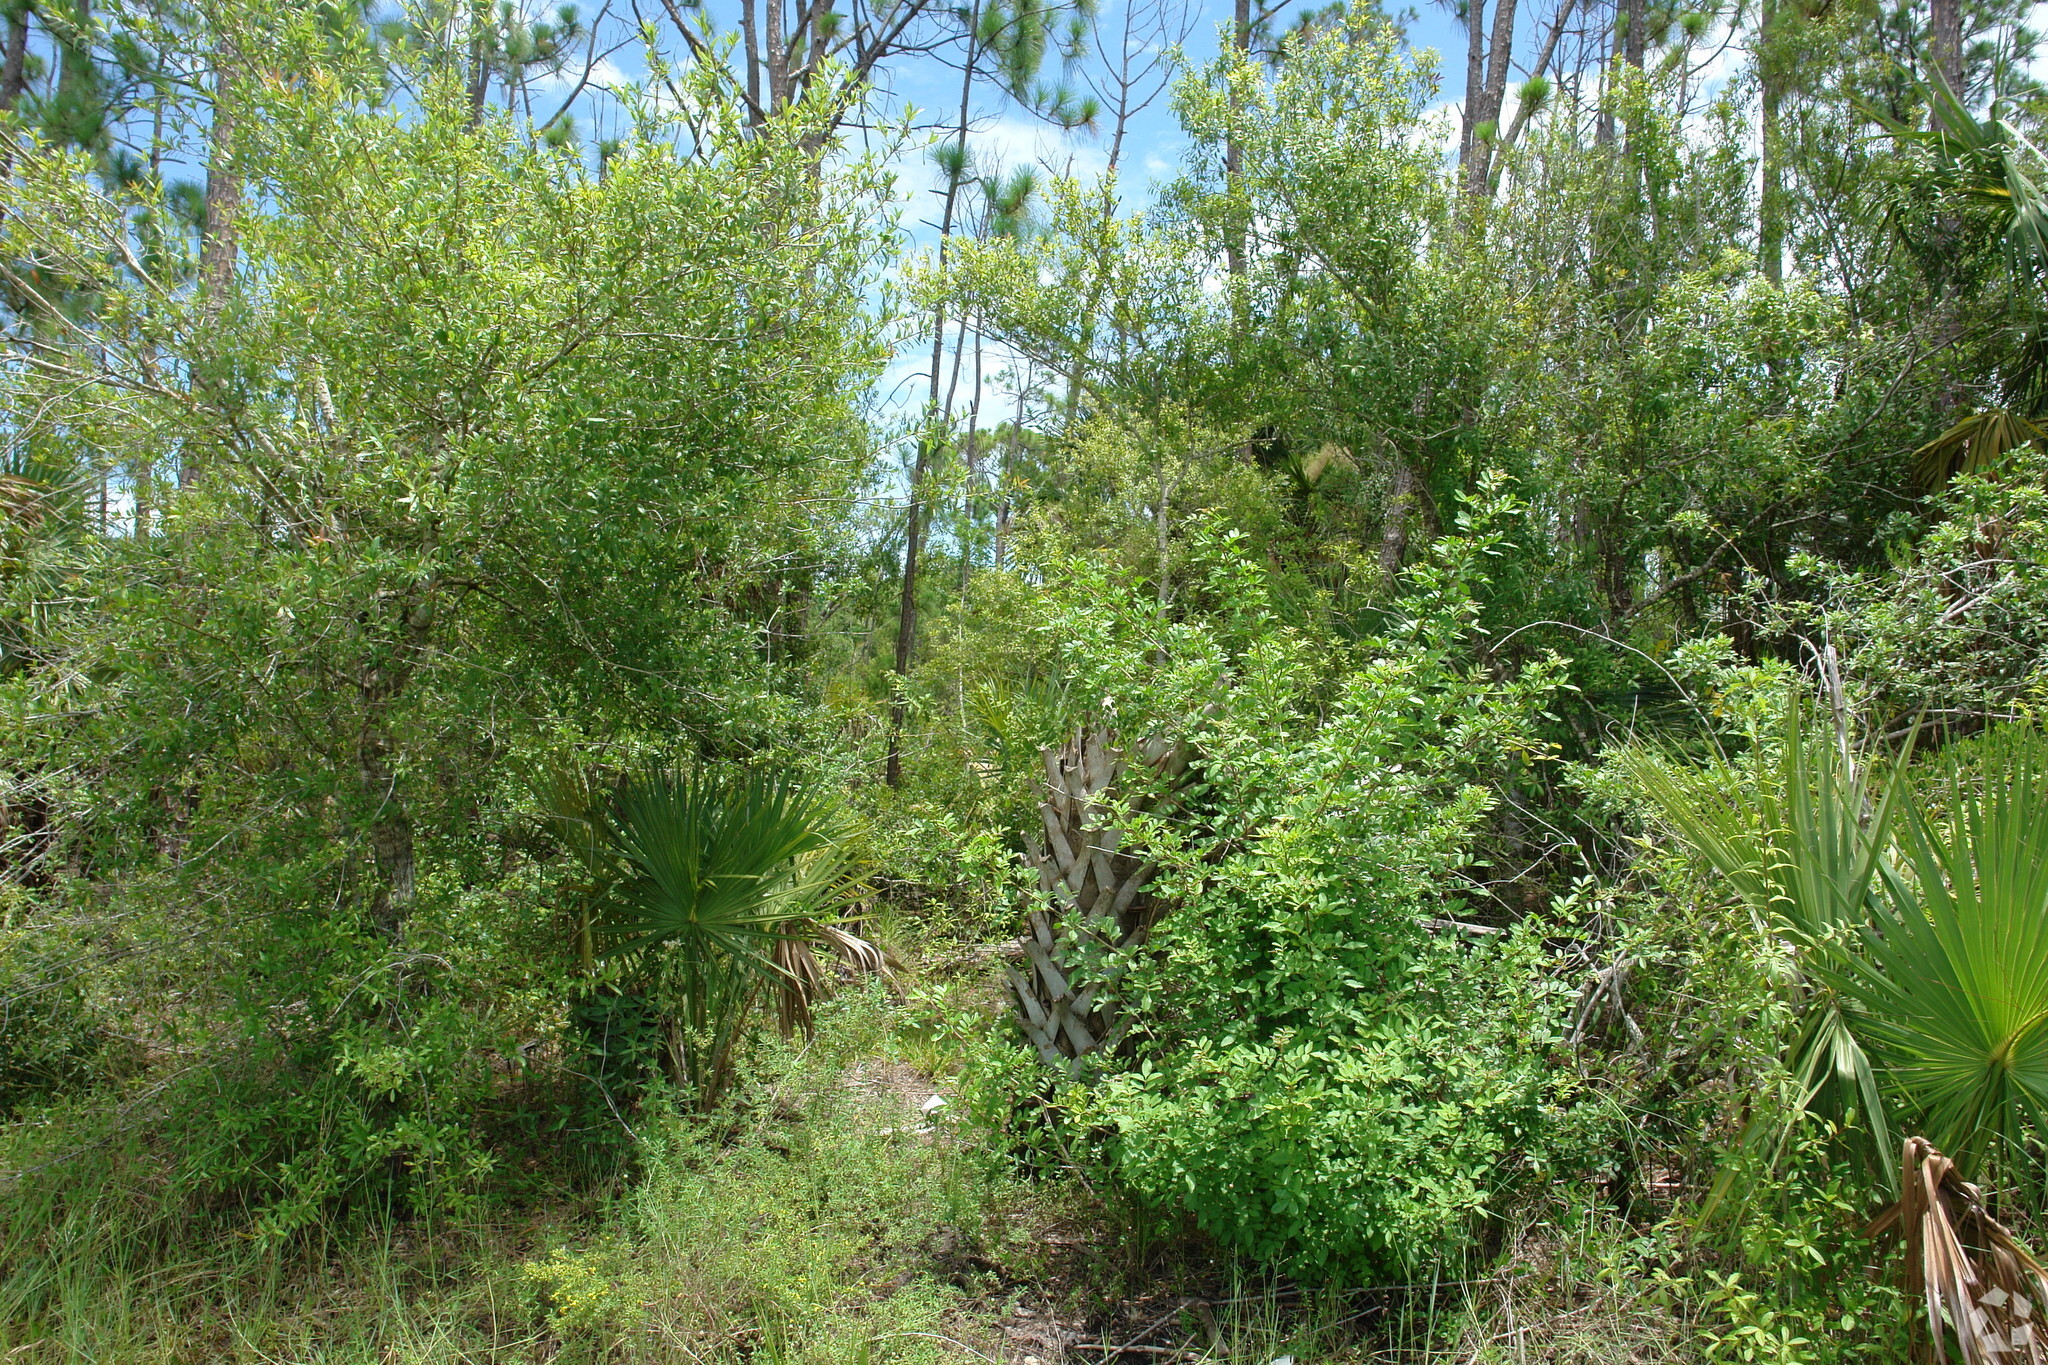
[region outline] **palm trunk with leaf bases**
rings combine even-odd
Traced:
[[[1109,732],[1093,728],[1044,755],[1048,793],[1040,808],[1042,835],[1026,838],[1030,860],[1039,874],[1044,903],[1027,915],[1027,931],[1020,940],[1025,968],[1005,964],[1014,1016],[1043,1062],[1075,1072],[1086,1057],[1118,1046],[1129,1024],[1115,990],[1127,960],[1168,906],[1147,890],[1157,866],[1130,847],[1112,822],[1114,789],[1134,762],[1146,769],[1143,791],[1123,794],[1123,803],[1144,811],[1170,799],[1190,763],[1186,747],[1158,739],[1139,742],[1127,756]]]

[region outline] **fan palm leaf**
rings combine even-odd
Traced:
[[[2048,743],[2032,726],[2014,727],[1986,741],[1977,764],[1951,763],[1946,782],[1946,822],[1914,807],[1901,824],[1907,867],[1885,870],[1882,910],[1827,973],[1835,989],[1858,1006],[1858,1028],[1892,1084],[1909,1099],[1936,1145],[1953,1156],[1966,1177],[1998,1150],[2016,1147],[2026,1126],[2048,1120]]]
[[[833,848],[829,805],[787,778],[751,774],[733,778],[704,772],[685,774],[650,769],[622,784],[613,801],[614,843],[624,871],[603,923],[614,955],[671,943],[690,951],[715,950],[773,975],[772,948],[792,925],[813,915],[836,877],[815,857]]]
[[[1744,775],[1725,762],[1683,778],[1675,767],[1647,749],[1628,749],[1619,757],[1623,767],[1672,832],[1722,876],[1746,907],[1758,932],[1774,936],[1791,951],[1795,973],[1784,988],[1801,1017],[1787,1060],[1799,1093],[1785,1125],[1753,1125],[1747,1141],[1773,1139],[1780,1149],[1795,1123],[1810,1112],[1841,1119],[1859,1113],[1873,1140],[1875,1156],[1889,1173],[1893,1147],[1887,1110],[1876,1070],[1827,980],[1813,971],[1839,942],[1869,923],[1904,774],[1904,763],[1859,768],[1835,745],[1809,743],[1797,698],[1788,699],[1784,747],[1776,765]]]
[[[663,998],[668,1070],[675,1087],[706,1110],[716,1103],[731,1076],[735,1047],[764,988],[778,991],[786,1028],[807,1023],[809,1000],[823,990],[824,978],[809,950],[827,908],[847,898],[853,883],[830,802],[784,776],[645,770],[618,785],[602,830],[613,868],[600,925],[610,958],[632,958]]]

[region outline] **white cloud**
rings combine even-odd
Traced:
[[[584,64],[581,59],[564,63],[562,70],[535,72],[526,83],[537,93],[565,95],[584,80]],[[609,58],[600,58],[591,68],[587,82],[591,90],[606,90],[635,84],[634,79]]]
[[[1086,131],[1068,131],[1042,121],[1008,114],[980,122],[969,131],[969,144],[978,170],[984,173],[1013,170],[1025,166],[1035,166],[1054,173],[1089,179],[1106,171],[1108,158],[1098,139]]]

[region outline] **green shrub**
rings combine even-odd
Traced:
[[[1274,619],[1261,570],[1226,532],[1208,537],[1201,614],[1168,621],[1133,587],[1079,566],[1050,590],[1069,606],[1046,627],[1069,646],[1068,661],[1125,732],[1184,737],[1197,753],[1195,789],[1127,827],[1164,866],[1157,885],[1174,907],[1133,962],[1122,990],[1137,1022],[1125,1053],[1096,1081],[1061,1092],[1059,1108],[1103,1137],[1098,1154],[1114,1177],[1154,1206],[1183,1210],[1230,1247],[1300,1272],[1337,1278],[1403,1276],[1460,1251],[1482,1210],[1526,1172],[1544,1169],[1574,1130],[1555,1121],[1571,1087],[1551,1081],[1544,1057],[1565,1013],[1538,932],[1459,928],[1473,831],[1493,800],[1484,782],[1542,759],[1531,730],[1554,686],[1553,664],[1502,680],[1468,662],[1484,569],[1520,510],[1492,477],[1454,535],[1409,573],[1395,633],[1344,649]]]

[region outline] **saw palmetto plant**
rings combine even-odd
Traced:
[[[1747,1141],[1769,1143],[1781,1154],[1793,1124],[1812,1113],[1843,1123],[1859,1115],[1880,1161],[1888,1165],[1892,1148],[1885,1099],[1873,1066],[1831,987],[1815,973],[1835,943],[1870,921],[1886,844],[1903,780],[1903,765],[1856,765],[1842,745],[1812,742],[1795,698],[1787,704],[1784,747],[1774,763],[1758,762],[1745,772],[1724,759],[1701,771],[1680,767],[1644,749],[1627,750],[1619,761],[1674,835],[1719,873],[1748,910],[1757,928],[1784,944],[1791,967],[1781,987],[1801,1021],[1787,1060],[1798,1091],[1785,1123],[1753,1123]]]
[[[665,1008],[667,1063],[672,1083],[704,1109],[717,1104],[731,1078],[736,1046],[764,990],[799,997],[783,1009],[784,1018],[801,1017],[823,976],[786,965],[820,935],[819,925],[846,897],[850,884],[833,808],[826,798],[783,776],[652,769],[625,780],[614,795],[608,833],[620,869],[599,922],[609,955],[635,955]]]
[[[821,946],[857,970],[886,971],[886,959],[873,945],[831,921],[854,885],[835,809],[829,800],[785,776],[648,768],[607,787],[582,771],[554,770],[535,787],[557,836],[584,867],[576,939],[580,958],[610,960],[660,1013],[666,1068],[676,1091],[700,1109],[715,1106],[731,1079],[736,1048],[764,995],[771,995],[785,1030],[808,1026],[811,1002],[830,988],[832,978],[813,954]]]
[[[1908,1289],[1924,1299],[1937,1355],[1951,1332],[1966,1362],[2048,1361],[2048,1347],[2037,1341],[2031,1315],[2048,1300],[2048,1275],[1997,1220],[1973,1177],[1984,1170],[2018,1170],[2048,1117],[2048,738],[2030,724],[2015,724],[1978,742],[1969,758],[1952,759],[1925,803],[1910,793],[1903,759],[1853,772],[1847,749],[1807,743],[1796,705],[1789,715],[1784,757],[1768,781],[1720,785],[1679,778],[1669,766],[1638,752],[1626,761],[1663,818],[1795,951],[1805,1017],[1786,1060],[1803,1087],[1800,1113],[1819,1106],[1831,1083],[1840,1098],[1860,1097],[1864,1131],[1888,1158],[1892,1124],[1915,1133],[1883,1167],[1897,1197],[1870,1229],[1903,1239]]]
[[[1950,762],[1933,812],[1909,802],[1900,821],[1898,867],[1885,863],[1875,917],[1835,953],[1825,975],[1853,1009],[1853,1026],[1921,1131],[1952,1157],[1966,1178],[2019,1154],[2021,1145],[2048,1114],[2048,744],[2034,727],[2016,725],[1986,738],[1972,759]]]

